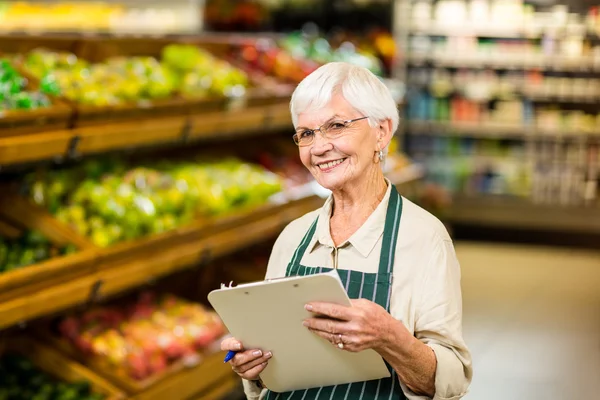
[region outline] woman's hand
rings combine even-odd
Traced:
[[[241,342],[240,342],[234,338],[226,338],[221,344],[221,349],[224,351],[234,351],[238,352],[229,362],[231,365],[234,372],[238,374],[242,378],[248,380],[258,380],[261,372],[266,368],[268,361],[272,356],[271,352],[264,353],[258,349],[245,350]]]
[[[329,303],[316,302],[307,304],[306,309],[316,315],[312,318],[306,319],[303,324],[316,334],[336,345],[343,342],[343,349],[353,352],[357,352],[367,349],[373,349],[379,352],[390,346],[390,342],[395,341],[398,336],[398,328],[401,334],[410,335],[404,325],[391,316],[384,308],[375,303],[365,299],[352,300],[352,308]]]

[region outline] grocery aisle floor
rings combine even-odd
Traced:
[[[473,354],[475,371],[470,393],[464,398],[470,400],[546,400],[599,399],[600,391],[600,252],[527,246],[519,246],[457,242],[456,249],[461,264],[464,306],[464,336]]]

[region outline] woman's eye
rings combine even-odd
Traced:
[[[313,131],[309,130],[307,130],[300,132],[299,135],[300,138],[310,138],[314,134]]]
[[[345,124],[341,122],[334,122],[330,124],[329,129],[330,130],[341,130],[345,128]]]

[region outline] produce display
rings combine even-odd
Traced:
[[[331,39],[318,35],[310,35],[300,32],[295,32],[278,41],[267,39],[252,40],[242,45],[236,52],[233,57],[248,66],[265,74],[277,77],[284,80],[297,83],[320,66],[328,62],[341,61],[363,66],[379,76],[385,75],[386,65],[381,60],[385,60],[387,65],[395,55],[395,43],[389,34],[373,34],[373,46],[357,45],[352,38]]]
[[[221,215],[242,207],[247,207],[265,203],[269,197],[282,189],[282,179],[258,166],[231,159],[215,162],[204,161],[194,162],[162,162],[151,166],[126,164],[113,159],[90,161],[72,169],[60,170],[48,170],[28,177],[27,191],[34,202],[45,207],[61,221],[70,225],[81,234],[87,236],[98,246],[105,247],[117,242],[163,232],[190,222],[199,217]]]
[[[70,253],[76,251],[75,246],[69,246],[62,250],[55,247],[43,236],[39,233],[31,230],[17,239],[9,239],[0,237],[0,273],[18,269],[37,263],[62,254]]]
[[[207,310],[202,305],[190,302],[171,295],[158,295],[147,291],[139,296],[137,300],[124,306],[102,307],[88,311],[80,315],[67,317],[58,324],[61,335],[86,356],[93,357],[108,367],[124,372],[133,379],[141,380],[162,372],[170,365],[178,361],[189,362],[198,362],[199,353],[204,351],[225,333],[224,325],[215,313]]]
[[[0,399],[5,400],[101,400],[105,398],[103,394],[92,393],[89,383],[87,382],[68,383],[59,381],[39,369],[28,359],[24,357],[10,354],[12,355],[6,355],[0,359]]]
[[[44,94],[39,91],[27,91],[27,85],[28,81],[15,69],[7,59],[0,58],[0,112],[7,110],[22,109],[33,109],[47,107],[51,105],[49,98]]]
[[[242,96],[249,85],[248,78],[244,71],[234,67],[226,61],[216,58],[206,51],[195,46],[178,44],[172,44],[164,48],[162,54],[162,61],[174,74],[176,78],[176,85],[180,93],[184,96],[204,96],[209,94],[225,96]]]
[[[34,50],[19,58],[28,72],[40,80],[40,87],[44,93],[64,97],[78,104],[104,106],[164,99],[177,95],[196,98],[201,97],[243,95],[248,84],[248,79],[244,72],[223,61],[216,58],[206,51],[195,46],[174,44],[164,47],[160,60],[153,57],[113,57],[98,63],[92,63],[77,57],[74,53],[57,52],[42,48]]]

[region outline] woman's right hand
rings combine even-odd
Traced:
[[[264,352],[258,349],[245,350],[241,342],[240,342],[234,338],[226,338],[221,344],[221,349],[224,351],[235,351],[238,353],[228,362],[231,364],[233,371],[237,373],[242,378],[248,380],[258,380],[261,372],[266,368],[268,361],[272,356],[271,352]]]

